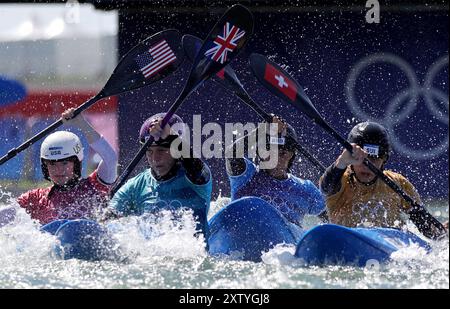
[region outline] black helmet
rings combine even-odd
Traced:
[[[287,124],[286,128],[285,141],[284,148],[285,148],[294,152],[296,152],[299,147],[299,142],[297,134],[294,128],[289,124]]]
[[[267,134],[267,142],[269,147],[269,144],[277,145],[281,148],[294,152],[299,148],[299,143],[297,134],[295,130],[290,124],[286,123],[286,131],[281,133],[276,137],[271,136]]]
[[[374,157],[383,158],[387,161],[389,157],[391,150],[391,145],[388,133],[386,129],[381,125],[377,123],[373,122],[362,122],[353,127],[348,136],[348,140],[350,143],[354,143],[358,145],[368,152],[370,156]]]
[[[299,148],[299,142],[297,134],[294,128],[290,124],[286,123],[286,130],[281,133],[276,137],[271,136],[267,133],[267,148],[270,144],[274,145],[278,145],[279,148],[288,150],[294,153],[288,165],[289,171],[295,160],[297,152]]]

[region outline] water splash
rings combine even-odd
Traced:
[[[11,195],[1,192],[1,196],[8,196],[7,203],[3,198],[0,208],[13,207],[18,211],[14,221],[0,229],[0,288],[186,288],[190,289],[205,288],[235,289],[246,288],[264,289],[279,288],[449,288],[449,239],[432,243],[432,252],[428,254],[414,245],[400,250],[392,255],[392,260],[389,264],[369,265],[365,268],[346,266],[306,266],[298,259],[294,257],[295,246],[279,244],[268,252],[262,254],[262,263],[247,262],[209,256],[206,251],[203,236],[195,236],[195,221],[189,211],[163,212],[158,216],[129,217],[109,222],[107,226],[121,244],[134,257],[127,263],[119,263],[106,261],[94,262],[75,260],[59,260],[52,256],[52,247],[55,243],[55,238],[51,235],[39,232],[39,224],[29,218],[28,214],[15,203]],[[211,204],[209,218],[229,202],[229,198],[222,197]],[[305,228],[310,228],[318,223],[315,217],[306,217]],[[417,232],[411,224],[408,229]],[[448,211],[443,211],[443,215],[448,217]]]

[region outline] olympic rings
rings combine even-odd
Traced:
[[[412,67],[403,59],[395,55],[388,53],[379,53],[368,56],[362,59],[353,67],[348,76],[345,89],[346,89],[347,104],[354,115],[360,119],[375,121],[383,124],[390,133],[393,147],[403,155],[418,160],[429,160],[438,157],[448,150],[449,135],[440,143],[432,149],[423,150],[413,149],[403,144],[395,134],[395,126],[409,118],[413,113],[417,107],[419,97],[423,97],[427,108],[434,119],[448,126],[449,122],[449,100],[448,95],[433,86],[433,81],[440,70],[448,66],[449,59],[447,55],[440,58],[434,63],[430,67],[425,77],[423,87],[419,84],[417,77]],[[369,66],[381,62],[385,62],[396,66],[402,70],[410,84],[409,88],[403,90],[390,100],[385,112],[385,116],[380,118],[374,117],[362,110],[363,104],[358,103],[355,94],[356,80],[364,69]],[[407,106],[401,109],[399,108],[404,100],[409,100]],[[439,108],[435,100],[445,104],[445,109]]]

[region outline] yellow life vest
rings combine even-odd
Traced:
[[[353,171],[348,167],[341,180],[341,187],[340,191],[326,198],[326,202],[329,218],[331,223],[352,227],[362,226],[385,227],[393,227],[397,228],[402,227],[405,223],[405,218],[401,214],[408,211],[411,206],[400,196],[396,193],[381,180],[377,179],[372,185],[365,185],[359,182],[355,179]],[[396,183],[409,195],[416,201],[420,203],[420,197],[413,185],[403,176],[397,173],[385,169],[384,174],[390,178]]]

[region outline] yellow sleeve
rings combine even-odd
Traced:
[[[326,205],[327,209],[329,213],[334,213],[344,206],[348,201],[348,197],[345,196],[344,192],[347,188],[348,185],[349,187],[349,181],[350,169],[347,169],[341,179],[341,186],[339,191],[332,195],[327,196],[325,197]]]
[[[400,174],[390,171],[386,171],[385,173],[401,187],[405,193],[409,195],[416,203],[421,204],[421,199],[419,194],[416,189],[405,177]],[[411,208],[411,204],[404,199],[402,197],[402,203],[401,205],[404,210],[408,210]]]

